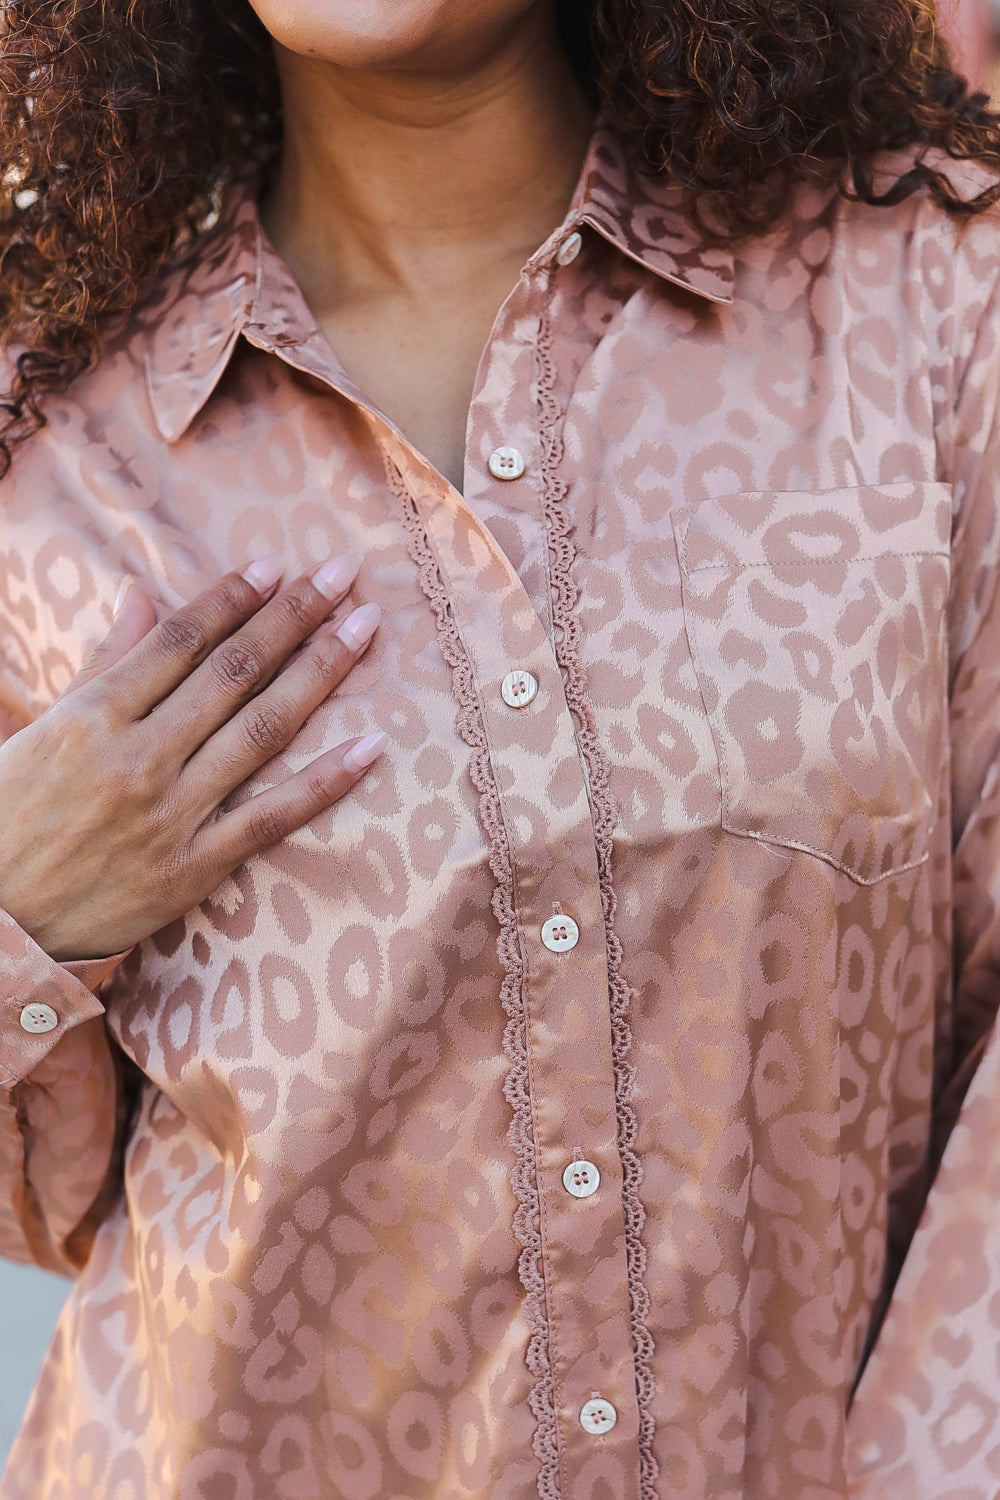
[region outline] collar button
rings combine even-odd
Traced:
[[[576,259],[582,246],[582,235],[576,230],[562,242],[556,254],[556,260],[560,266],[567,266]]]

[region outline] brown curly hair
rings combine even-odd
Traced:
[[[182,238],[212,218],[211,207],[233,180],[274,170],[281,144],[281,105],[270,39],[245,0],[7,0],[0,23],[0,227],[0,343],[20,349],[11,390],[0,406],[0,478],[9,470],[12,447],[43,425],[42,402],[98,359],[102,333],[124,320]],[[927,0],[557,0],[560,25],[572,59],[601,106],[633,137],[638,155],[654,170],[668,172],[688,189],[690,210],[721,235],[762,233],[781,216],[797,177],[820,166],[839,175],[843,192],[867,202],[895,202],[922,187],[952,213],[977,212],[1000,197],[1000,181],[966,201],[928,157],[979,160],[992,176],[1000,164],[1000,121],[953,70]],[[872,157],[886,148],[909,148],[911,163],[887,192],[875,193]]]

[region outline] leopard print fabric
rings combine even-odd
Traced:
[[[702,243],[670,186],[633,173],[614,134],[600,129],[566,220],[526,263],[485,348],[470,412],[464,493],[454,490],[345,376],[245,201],[206,239],[51,413],[0,493],[0,707],[10,733],[47,708],[106,629],[121,574],[138,575],[167,610],[256,554],[280,551],[294,572],[348,547],[365,555],[355,597],[378,601],[385,619],[372,651],[249,792],[377,724],[390,750],[353,793],[117,964],[56,966],[7,918],[0,925],[0,1246],[77,1278],[0,1487],[3,1500],[421,1500],[996,1500],[1000,1273],[998,1047],[991,1039],[1000,964],[997,313],[1000,237],[992,218],[958,228],[922,199],[875,211],[806,185],[782,231],[730,253]],[[523,710],[507,706],[499,685],[514,668],[534,674],[539,692]],[[18,1023],[30,1000],[57,1010],[57,1030],[29,1037]],[[554,913],[578,924],[578,945],[556,953],[541,938]],[[562,1177],[579,1160],[599,1168],[597,1192],[574,1197]],[[523,477],[494,479],[487,460],[502,445],[521,451]],[[588,1432],[580,1412],[595,1397],[614,1407],[615,1426]]]

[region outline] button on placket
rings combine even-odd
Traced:
[[[519,479],[525,473],[526,463],[522,454],[517,448],[510,446],[500,446],[489,455],[488,464],[490,472],[495,479],[507,481]]]
[[[539,685],[537,679],[529,672],[517,670],[506,675],[501,685],[501,695],[508,706],[519,709],[525,707],[533,701],[537,694]]]
[[[580,1199],[589,1198],[597,1192],[600,1184],[600,1172],[595,1164],[584,1159],[576,1159],[564,1169],[562,1180],[564,1188],[572,1196]]]
[[[615,1407],[603,1398],[597,1397],[589,1400],[584,1404],[580,1412],[580,1422],[585,1431],[594,1436],[599,1436],[611,1430],[616,1424],[618,1417]]]
[[[541,935],[543,945],[549,950],[556,953],[566,952],[575,947],[579,940],[580,934],[579,926],[573,918],[560,913],[548,919],[542,926]]]

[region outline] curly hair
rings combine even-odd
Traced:
[[[180,242],[210,222],[228,183],[274,170],[283,132],[278,81],[269,37],[245,0],[6,0],[0,20],[0,232],[0,342],[18,349],[11,389],[0,406],[0,478],[9,470],[13,447],[44,424],[43,401],[97,361],[105,332],[124,321]],[[725,237],[763,233],[781,217],[798,177],[819,167],[838,176],[843,192],[869,203],[896,202],[921,188],[956,215],[979,211],[1000,197],[1000,121],[952,68],[929,0],[557,0],[560,25],[573,62],[600,105],[634,141],[638,159],[685,185],[691,213]],[[965,200],[940,166],[948,157],[986,163],[987,187]],[[872,159],[886,149],[910,148],[906,168],[887,191],[875,192]]]

